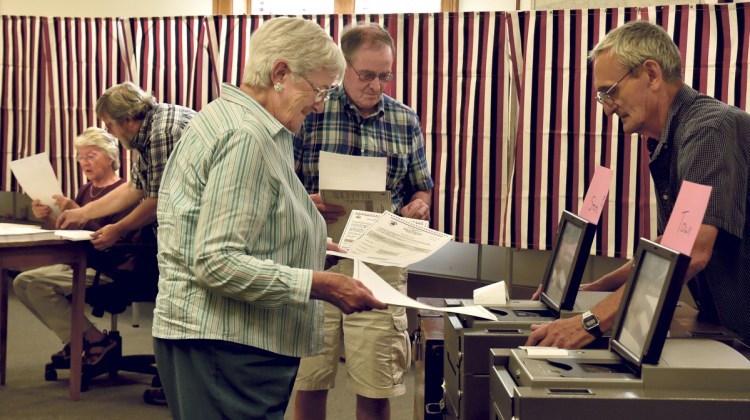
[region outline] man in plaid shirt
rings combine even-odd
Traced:
[[[126,82],[107,89],[97,101],[96,108],[97,116],[102,119],[108,132],[118,139],[124,148],[136,150],[135,160],[131,172],[131,182],[122,185],[110,193],[107,200],[97,200],[83,207],[63,212],[58,219],[58,228],[64,229],[81,227],[89,220],[110,215],[131,207],[137,204],[136,208],[127,216],[116,223],[107,225],[95,232],[95,237],[91,242],[94,247],[100,250],[108,249],[118,240],[126,234],[156,222],[156,208],[161,176],[170,154],[188,122],[196,113],[192,109],[170,104],[157,104],[153,97],[131,82]]]
[[[295,157],[298,176],[328,221],[340,216],[333,208],[327,208],[318,195],[318,159],[321,151],[353,155],[387,157],[387,188],[391,194],[393,212],[409,218],[429,220],[433,182],[426,162],[423,137],[418,117],[414,111],[383,93],[386,86],[393,78],[392,67],[395,51],[393,40],[385,29],[375,24],[362,24],[344,31],[341,38],[341,47],[347,62],[343,85],[332,92],[323,113],[309,115],[295,139]],[[350,387],[357,395],[357,418],[390,418],[389,398],[405,394],[404,375],[410,366],[411,358],[405,310],[401,307],[345,315],[333,306],[326,304],[325,349],[322,354],[302,359],[295,386],[298,391],[295,406],[295,419],[325,418],[327,393],[333,387],[340,354],[340,341],[343,331],[345,354]],[[406,294],[406,270],[401,267],[369,266],[398,291]],[[330,270],[351,276],[353,269],[351,260],[342,259]]]

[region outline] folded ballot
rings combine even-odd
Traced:
[[[495,283],[475,289],[473,293],[473,300],[474,304],[487,306],[500,305],[507,305],[509,295],[506,283],[503,280]]]

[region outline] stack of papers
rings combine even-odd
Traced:
[[[92,231],[84,230],[48,230],[42,229],[38,226],[6,223],[0,223],[0,243],[36,241],[63,239],[74,241],[91,240]]]
[[[25,225],[11,224],[0,224],[0,243],[32,241],[40,241],[42,240],[57,239],[53,231],[40,229],[39,227]]]
[[[375,215],[369,215],[360,211],[353,211],[339,243],[340,247],[346,249],[346,254],[328,250],[328,254],[357,260],[380,265],[405,267],[420,261],[433,254],[454,238],[450,235],[431,229],[411,219],[400,217],[388,211]]]

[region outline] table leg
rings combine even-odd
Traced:
[[[71,351],[69,391],[70,399],[76,401],[80,399],[81,387],[82,358],[83,344],[83,325],[85,294],[86,279],[85,276],[86,265],[79,263],[71,264],[73,271],[72,315],[71,316]]]
[[[7,350],[8,311],[8,291],[10,278],[7,270],[0,268],[0,385],[4,385],[6,380]]]

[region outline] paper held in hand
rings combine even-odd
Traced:
[[[345,214],[335,222],[328,224],[328,234],[336,243],[340,242],[341,235],[352,210],[363,210],[378,213],[392,210],[392,202],[391,193],[386,188],[387,161],[385,157],[357,156],[340,154],[321,151],[319,157],[319,190],[322,201],[327,204],[331,204],[343,207]]]
[[[420,261],[435,253],[439,249],[452,240],[452,236],[429,228],[411,219],[401,217],[387,211],[377,216],[370,215],[349,223],[357,227],[347,227],[339,245],[348,251],[344,253],[329,251],[328,254],[363,261],[380,265],[405,267]],[[354,210],[353,214],[355,218],[363,213]]]
[[[55,230],[54,232],[56,236],[61,237],[59,238],[66,239],[72,241],[78,241],[91,240],[92,236],[91,235],[95,232],[88,230]]]
[[[57,217],[60,212],[59,208],[55,205],[54,195],[63,195],[61,188],[50,163],[48,155],[45,152],[25,158],[12,161],[10,165],[11,170],[26,194],[27,194],[33,199],[38,200],[43,204],[48,206],[52,209],[51,217]]]
[[[456,307],[436,307],[419,302],[401,293],[390,285],[361,261],[354,261],[353,277],[359,280],[372,291],[374,296],[380,301],[390,305],[446,312],[459,313],[489,320],[496,321],[497,317],[485,308],[479,305],[472,305]]]

